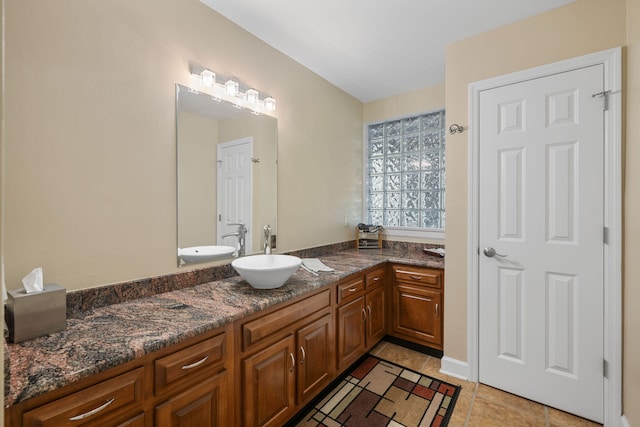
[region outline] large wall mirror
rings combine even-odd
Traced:
[[[274,235],[277,231],[277,119],[266,115],[256,115],[249,110],[238,108],[229,102],[217,100],[211,96],[177,84],[176,89],[177,177],[177,226],[178,266],[214,261],[237,256],[238,239],[236,235],[240,223],[246,225],[245,254],[260,252],[263,247],[263,227],[269,224]]]

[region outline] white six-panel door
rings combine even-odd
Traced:
[[[222,235],[237,231],[238,226],[230,224],[244,223],[248,230],[245,243],[246,253],[251,253],[252,219],[252,185],[253,181],[252,174],[252,144],[254,140],[250,137],[240,139],[218,144],[217,154],[218,158],[217,201],[218,211],[217,226],[218,244],[233,246],[237,245],[237,237],[229,237],[222,239]]]
[[[484,383],[599,422],[603,422],[603,283],[604,247],[603,240],[604,156],[603,99],[591,96],[603,90],[603,66],[598,65],[484,91],[480,94],[479,199],[479,381]]]

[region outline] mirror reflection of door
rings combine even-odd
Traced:
[[[177,203],[177,230],[178,266],[187,266],[197,263],[213,261],[211,259],[189,255],[195,251],[200,254],[222,248],[219,236],[225,233],[236,232],[238,227],[230,227],[221,232],[218,227],[225,214],[225,223],[233,223],[242,219],[250,233],[245,239],[246,255],[261,248],[262,233],[252,233],[268,223],[272,228],[272,234],[277,234],[277,119],[267,115],[256,115],[245,109],[238,109],[230,103],[217,100],[208,95],[177,84],[176,89]],[[242,183],[242,197],[237,189],[228,192],[227,196],[219,197],[218,190],[218,155],[218,144],[249,139],[252,144],[242,166],[251,169],[249,181]],[[237,247],[237,238],[224,239],[224,246]],[[231,255],[226,250],[220,255],[213,260],[231,259]],[[236,198],[226,207],[224,201],[230,197]],[[259,163],[252,163],[251,156],[261,159]],[[189,261],[185,261],[184,254],[189,256]],[[243,206],[236,205],[242,199]]]
[[[237,246],[237,236],[222,237],[238,231],[238,226],[233,224],[244,223],[248,231],[245,238],[245,253],[251,253],[252,231],[252,184],[253,180],[252,171],[253,137],[249,137],[218,144],[217,149],[218,176],[217,183],[217,227],[218,245]]]

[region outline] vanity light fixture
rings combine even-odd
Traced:
[[[190,62],[188,67],[192,77],[191,82],[191,90],[198,91],[210,95],[215,101],[227,101],[233,104],[237,108],[245,108],[258,115],[272,112],[276,110],[276,100],[267,95],[261,100],[259,91],[230,76],[224,76],[211,70],[194,63]]]

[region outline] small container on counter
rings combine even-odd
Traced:
[[[42,291],[38,292],[27,293],[24,289],[8,291],[8,297],[5,308],[5,318],[9,333],[9,338],[11,342],[17,343],[64,330],[66,326],[66,289],[56,284],[45,284]]]

